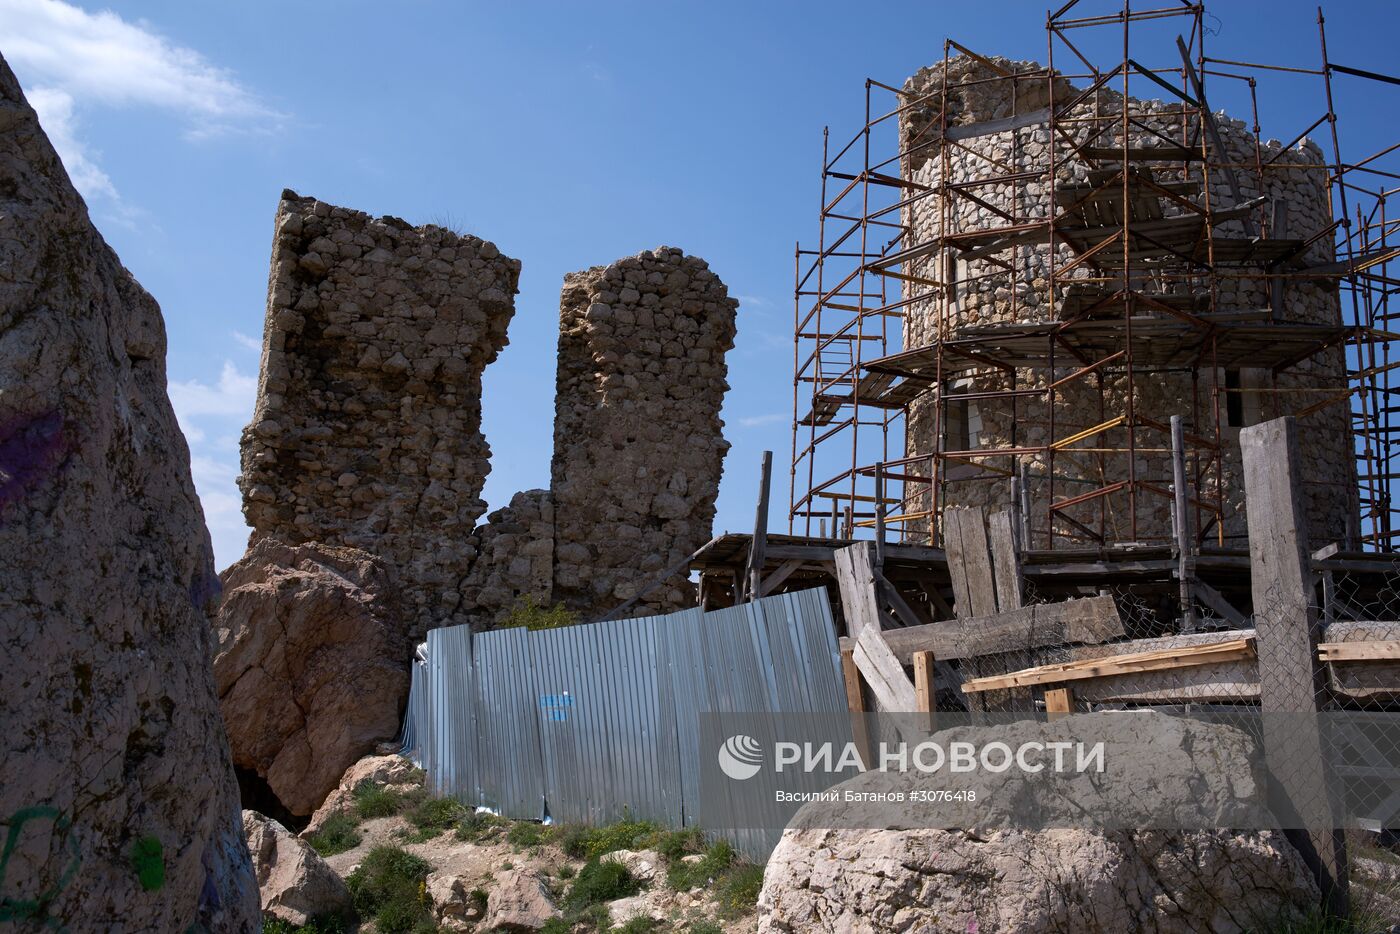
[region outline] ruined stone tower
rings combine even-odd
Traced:
[[[1243,122],[1214,116],[1225,151],[1201,157],[1210,129],[1179,102],[1129,100],[1129,121],[1122,121],[1123,96],[1104,88],[1086,96],[1034,63],[957,57],[911,76],[903,99],[921,102],[901,115],[902,175],[910,194],[900,213],[910,247],[903,283],[905,351],[885,367],[927,388],[908,403],[906,446],[910,474],[926,477],[938,458],[940,505],[1010,505],[1013,474],[1025,471],[1037,547],[1049,547],[1049,535],[1090,543],[1170,540],[1170,416],[1185,417],[1189,484],[1202,536],[1236,545],[1246,535],[1238,431],[1245,425],[1299,411],[1310,442],[1304,449],[1305,503],[1316,543],[1354,540],[1357,512],[1355,459],[1345,396],[1332,398],[1347,383],[1336,285],[1313,279],[1268,280],[1264,273],[1321,266],[1334,259],[1330,236],[1305,242],[1332,222],[1325,159],[1311,141],[1284,151],[1276,140],[1259,144]],[[926,536],[927,519],[904,528]],[[1130,159],[1122,161],[1125,125]]]
[[[257,407],[242,440],[242,488],[245,514],[256,539],[270,535],[293,545],[312,541],[355,547],[384,558],[396,572],[412,637],[452,621],[474,553],[470,534],[485,508],[481,495],[491,453],[481,433],[481,373],[505,345],[521,265],[488,242],[431,225],[415,228],[393,217],[378,218],[285,191],[277,211]]]

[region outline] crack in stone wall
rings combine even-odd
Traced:
[[[290,544],[316,542],[358,548],[383,558],[394,568],[403,594],[408,635],[418,639],[428,628],[454,623],[462,587],[475,555],[472,532],[485,507],[481,495],[491,452],[481,432],[481,373],[506,344],[521,262],[501,255],[495,244],[431,225],[416,228],[394,217],[377,218],[286,191],[277,210],[257,407],[242,439],[241,491],[253,541],[270,535]]]

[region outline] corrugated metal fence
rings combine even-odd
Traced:
[[[750,604],[707,613],[694,609],[672,614],[537,631],[520,628],[473,634],[466,625],[429,631],[425,659],[416,660],[404,732],[405,752],[421,764],[438,793],[515,818],[603,824],[629,816],[676,828],[697,825],[700,768],[699,719],[701,714],[844,712],[846,708],[837,643],[826,591],[816,589],[766,598]],[[741,852],[764,859],[776,842],[776,833],[738,830],[729,836]]]

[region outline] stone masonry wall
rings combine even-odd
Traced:
[[[271,535],[292,545],[312,541],[358,548],[383,558],[398,573],[410,637],[453,621],[475,552],[470,536],[485,507],[481,494],[491,454],[481,432],[481,373],[505,345],[521,263],[500,254],[494,244],[431,225],[415,228],[393,217],[375,218],[287,191],[278,206],[256,411],[243,436],[240,486],[253,540]]]
[[[734,344],[737,302],[703,260],[663,247],[566,276],[561,302],[552,488],[555,532],[553,599],[591,618],[635,596],[643,584],[686,557],[709,538],[726,450],[719,413],[727,387],[725,354]],[[683,570],[640,602],[637,612],[666,612],[694,604],[693,590]]]
[[[1049,265],[1053,247],[1040,243],[1020,246],[997,258],[1014,262],[1015,274],[984,260],[958,263],[956,288],[946,305],[935,299],[914,303],[905,319],[905,347],[929,344],[941,326],[953,332],[990,323],[1050,321]],[[1047,167],[1050,127],[1044,123],[964,140],[954,147],[927,146],[905,161],[904,176],[923,185],[938,186],[946,169],[950,181],[1027,171],[1034,177],[976,188],[979,198],[1020,218],[1045,218],[1050,209]],[[1313,536],[1319,543],[1344,539],[1355,526],[1355,466],[1345,402],[1306,416],[1301,425],[1311,438],[1304,450],[1305,497]],[[1325,161],[1310,141],[1281,154],[1277,140],[1262,145],[1262,160],[1277,159],[1271,172],[1239,171],[1243,199],[1262,196],[1287,203],[1287,236],[1307,237],[1330,222],[1325,170],[1303,167]],[[948,62],[949,124],[976,123],[1045,108],[1052,88],[1045,78],[994,82],[976,83],[992,75],[985,66],[964,57]],[[1221,374],[1204,365],[1195,397],[1189,373],[1140,373],[1133,396],[1138,410],[1165,424],[1172,413],[1186,416],[1188,431],[1214,436],[1210,390]],[[1049,409],[1041,396],[1017,398],[977,401],[981,447],[1042,446],[1051,438]],[[1326,396],[1315,391],[1346,383],[1341,349],[1319,354],[1278,378],[1283,396],[1257,393],[1243,397],[1252,421],[1273,418]],[[992,229],[1010,222],[968,199],[930,196],[904,209],[912,244],[953,232]],[[1055,408],[1054,437],[1061,438],[1125,411],[1127,387],[1121,376],[1106,378],[1103,409],[1091,379],[1061,389]],[[1060,452],[1055,458],[1056,500],[1126,477],[1126,457]],[[906,115],[901,126],[905,143],[936,138],[944,73],[942,64],[921,70],[906,83],[905,90],[935,97]],[[1295,281],[1284,288],[1283,321],[1331,324],[1340,321],[1336,289]],[[1237,428],[1222,430],[1226,535],[1244,536],[1243,490]],[[949,505],[1003,505],[1010,501],[1010,483],[1003,479],[962,479],[946,487]],[[1137,454],[1136,476],[1165,487],[1172,481],[1164,434],[1140,429],[1139,444],[1155,450]],[[1268,309],[1270,300],[1265,282],[1228,278],[1214,305],[1220,311]],[[932,393],[910,406],[906,444],[910,456],[936,449]],[[1170,526],[1168,501],[1149,495],[1138,496],[1138,537],[1164,538]],[[1170,138],[1180,138],[1180,117],[1159,101],[1132,101],[1134,117]],[[1232,162],[1253,164],[1255,139],[1243,122],[1217,116]],[[1040,453],[1030,462],[1033,525],[1045,526],[1045,456]],[[1109,536],[1116,541],[1130,540],[1126,495],[1106,498]],[[1086,182],[1087,169],[1057,145],[1057,185]],[[1208,196],[1215,209],[1234,202],[1221,171],[1212,169]],[[962,393],[1007,388],[1006,379],[981,373],[953,390]],[[948,260],[934,253],[914,273],[944,282]],[[1139,291],[1200,291],[1200,284],[1139,281],[1132,286]],[[1308,265],[1332,260],[1331,244],[1325,237],[1304,256]],[[1201,181],[1200,163],[1191,163],[1185,178],[1157,167],[1158,181]],[[1017,389],[1045,386],[1046,371],[1018,371]],[[1100,113],[1121,112],[1121,95],[1104,91],[1096,104]],[[1242,224],[1236,220],[1216,227],[1218,235],[1242,236]],[[1013,72],[1039,69],[1036,63],[995,60]],[[1057,78],[1053,93],[1058,104],[1069,99],[1069,84]],[[1075,257],[1066,246],[1054,246],[1055,262],[1061,266]],[[1081,520],[1098,525],[1097,504],[1082,507]],[[1134,130],[1132,144],[1159,144],[1161,139]],[[1097,144],[1121,146],[1119,136],[1109,133]],[[1264,387],[1273,386],[1264,372],[1253,376]],[[1087,277],[1093,272],[1086,263],[1072,277]],[[1098,438],[1122,445],[1123,433]],[[1056,367],[1054,378],[1068,376],[1072,367]],[[1068,290],[1061,285],[1054,299],[1062,303]],[[1213,501],[1213,485],[1201,492]]]

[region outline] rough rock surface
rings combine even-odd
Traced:
[[[547,490],[531,490],[515,494],[508,506],[490,514],[486,523],[477,529],[474,538],[478,556],[463,588],[462,616],[481,628],[498,623],[513,608],[528,599],[541,607],[552,602],[554,558],[554,513],[552,497]]]
[[[1108,770],[1069,777],[1011,770],[918,776],[874,772],[850,780],[838,789],[884,792],[922,787],[975,792],[975,801],[943,807],[909,804],[806,805],[795,817],[769,861],[759,902],[761,932],[1015,931],[1020,932],[1242,932],[1300,915],[1317,903],[1317,890],[1301,859],[1278,830],[1214,830],[1218,827],[1262,827],[1269,823],[1249,739],[1239,730],[1155,714],[1092,714],[1061,719],[1052,725],[1017,724],[949,730],[936,735],[940,742],[969,741],[979,748],[994,740],[1017,750],[1025,742],[1105,738]],[[1094,815],[1107,826],[1084,827],[1084,814]],[[1037,817],[1039,829],[1023,829],[1026,815]]]
[[[561,913],[554,904],[544,880],[532,869],[503,870],[495,876],[495,883],[489,891],[485,924],[487,930],[513,932],[531,932],[540,930],[552,919],[560,917]]]
[[[432,906],[434,917],[440,927],[453,931],[470,931],[484,916],[484,905],[466,879],[452,872],[434,872],[427,877],[425,885],[425,895]]]
[[[225,594],[216,622],[218,645],[213,671],[236,765],[256,772],[287,809],[295,815],[311,815],[357,760],[397,733],[409,683],[407,661],[410,649],[399,627],[398,603],[387,571],[379,560],[359,550],[314,544],[292,546],[264,538],[222,575]]]
[[[403,588],[408,635],[416,639],[430,627],[451,623],[472,558],[469,538],[485,507],[481,494],[491,454],[480,429],[481,373],[505,344],[521,265],[488,242],[431,225],[415,228],[393,217],[378,218],[285,192],[277,211],[257,407],[243,436],[241,489],[254,540],[267,535],[292,543],[315,541],[363,549],[386,560]]]
[[[218,590],[208,536],[190,475],[189,454],[166,394],[165,333],[159,306],[121,264],[96,230],[10,68],[0,59],[0,566],[0,654],[5,659],[0,698],[0,833],[8,839],[0,863],[0,916],[38,929],[182,931],[197,923],[216,931],[255,930],[258,895],[240,823],[237,791],[209,668],[209,610]]]
[[[279,919],[297,925],[304,925],[318,917],[342,915],[351,908],[351,896],[343,881],[308,844],[299,839],[279,823],[254,811],[244,810],[242,816],[243,826],[254,863],[264,917]]]
[[[353,793],[356,786],[366,780],[388,787],[413,786],[421,784],[422,773],[408,760],[396,753],[371,756],[361,759],[347,769],[336,787],[318,808],[300,835],[310,837],[320,830],[328,818],[334,814],[350,810],[354,803]]]
[[[555,510],[554,598],[591,617],[635,596],[645,582],[685,558],[709,539],[727,444],[719,414],[727,388],[725,355],[734,343],[738,302],[703,260],[671,247],[659,248],[566,276],[562,294],[551,488]],[[667,612],[695,604],[695,594],[684,570],[642,600],[638,612]]]

